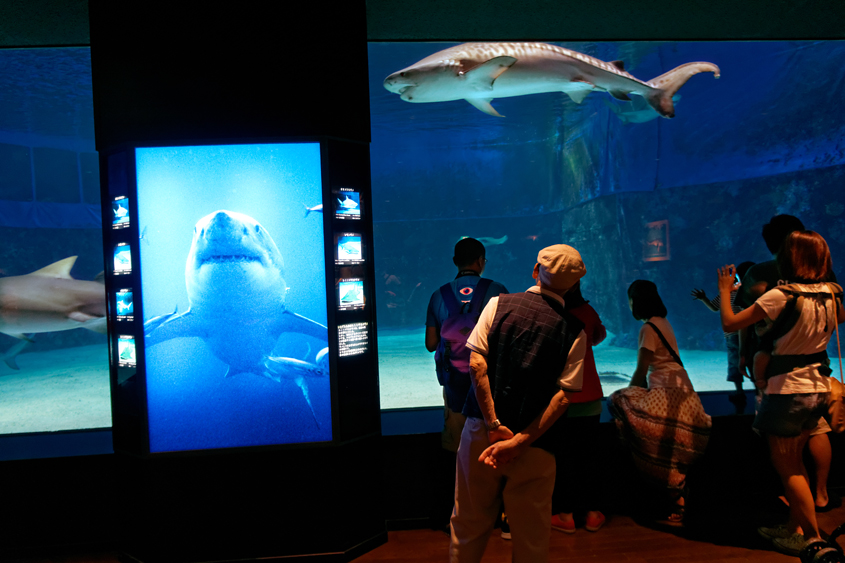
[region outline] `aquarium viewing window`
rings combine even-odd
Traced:
[[[30,304],[15,311],[18,320],[8,325],[7,310],[0,309],[0,412],[0,435],[20,435],[0,444],[0,459],[74,453],[107,453],[111,448],[107,430],[111,427],[106,326],[106,298],[101,273],[104,267],[98,155],[95,149],[90,49],[79,47],[60,48],[0,48],[0,90],[3,100],[0,128],[0,294]],[[31,275],[48,267],[55,281],[48,283],[49,277]],[[88,449],[89,437],[98,439],[95,450]],[[9,444],[28,444],[22,449]],[[45,451],[43,444],[55,445]]]
[[[481,95],[425,78],[454,71],[436,65],[447,56],[431,57],[429,71],[416,63],[459,44],[426,42],[369,43],[372,196],[381,407],[387,409],[444,405],[431,354],[425,348],[425,318],[430,296],[458,273],[452,262],[454,243],[469,235],[486,245],[486,276],[502,283],[513,293],[532,286],[531,272],[540,248],[564,242],[580,250],[588,271],[581,288],[610,334],[594,351],[605,396],[628,383],[636,364],[637,333],[642,325],[631,317],[625,290],[636,278],[654,281],[668,309],[683,361],[697,391],[734,391],[734,384],[727,380],[727,351],[719,316],[691,297],[691,290],[703,287],[709,299],[717,295],[715,269],[723,264],[772,260],[760,233],[763,224],[776,214],[793,214],[828,240],[836,270],[845,260],[845,109],[840,65],[845,56],[845,41],[659,42],[655,41],[551,42],[545,54],[562,47],[582,55],[576,64],[591,65],[599,85],[613,92],[613,82],[602,82],[600,61],[645,83],[692,62],[699,71],[657,105],[649,102],[641,85],[616,95],[583,84],[567,85],[571,93],[543,92],[542,75],[535,84],[519,82],[511,72],[534,63],[512,45],[482,45],[464,57],[465,83],[472,83],[473,63],[484,64],[484,52],[514,60]]]

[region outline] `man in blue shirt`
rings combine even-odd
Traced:
[[[487,261],[485,247],[478,240],[471,238],[463,238],[455,245],[453,261],[458,270],[457,276],[448,284],[463,313],[474,297]],[[457,452],[460,436],[466,419],[461,413],[468,389],[459,388],[446,384],[444,388],[445,422],[442,434],[442,446],[448,451]],[[426,323],[425,344],[428,352],[435,352],[441,343],[441,327],[450,315],[447,305],[444,301],[443,294],[440,288],[432,294],[428,307]],[[490,280],[479,309],[479,313],[491,298],[503,293],[507,293],[505,286],[500,283]]]
[[[450,342],[450,352],[446,353],[446,343],[441,341],[441,328],[450,315],[449,307],[444,299],[445,295],[456,313],[451,322],[462,320],[466,325],[464,343],[481,311],[491,298],[507,292],[506,286],[488,279],[479,287],[487,260],[484,245],[474,238],[463,238],[455,245],[453,261],[458,270],[457,276],[432,294],[427,312],[425,344],[429,352],[437,352],[438,378],[443,386],[444,406],[444,425],[441,435],[441,444],[444,449],[438,474],[439,485],[435,488],[443,493],[435,495],[432,506],[432,528],[447,530],[454,501],[456,455],[466,418],[462,412],[471,385],[468,373],[469,350],[458,351],[451,348],[463,348],[460,343]],[[466,368],[465,373],[450,373],[448,378],[444,378],[443,370],[447,364],[460,363],[458,356],[465,356]],[[449,323],[446,330],[454,336],[454,327]],[[478,288],[478,299],[473,303]]]

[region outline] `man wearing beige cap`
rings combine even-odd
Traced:
[[[472,351],[470,360],[474,393],[470,393],[464,413],[468,417],[458,449],[455,505],[451,521],[450,561],[463,563],[480,561],[503,500],[507,512],[513,541],[513,562],[545,562],[548,556],[552,490],[554,486],[555,463],[549,434],[543,435],[565,411],[568,405],[567,393],[580,391],[586,342],[582,323],[564,310],[564,294],[587,272],[578,250],[566,245],[554,245],[540,251],[533,273],[536,284],[525,292],[494,297],[485,308],[466,344]]]

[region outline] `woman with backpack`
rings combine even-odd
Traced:
[[[765,293],[751,306],[737,314],[724,305],[734,274],[732,264],[719,269],[719,290],[722,297],[721,318],[724,331],[735,331],[762,321],[770,324],[766,332],[770,340],[771,349],[766,372],[755,369],[756,386],[763,395],[753,425],[768,441],[772,463],[781,478],[789,505],[789,519],[786,524],[772,528],[758,527],[758,533],[771,541],[777,550],[797,556],[808,541],[819,538],[814,502],[802,454],[811,432],[827,410],[827,397],[831,387],[829,361],[825,350],[837,324],[845,320],[841,287],[828,281],[832,273],[832,263],[827,242],[815,232],[802,230],[791,233],[784,242],[776,258],[780,278],[789,282]]]
[[[666,319],[667,311],[653,281],[635,280],[628,289],[629,304],[634,318],[644,323],[639,332],[637,365],[628,387],[614,392],[609,398],[609,406],[623,439],[630,447],[635,465],[643,476],[666,491],[666,505],[664,522],[671,525],[681,525],[684,517],[687,493],[686,476],[688,469],[703,453],[709,439],[711,420],[704,410],[677,352],[678,347],[672,327]]]

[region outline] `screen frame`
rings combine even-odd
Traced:
[[[377,373],[376,327],[375,306],[352,310],[340,310],[336,282],[336,257],[335,234],[352,226],[349,221],[334,217],[332,196],[339,186],[348,187],[349,182],[332,186],[334,176],[330,159],[335,145],[363,145],[369,150],[368,143],[325,136],[247,139],[186,139],[123,144],[101,155],[106,168],[111,156],[123,153],[126,159],[126,189],[130,204],[130,224],[128,228],[113,229],[110,221],[103,229],[110,236],[104,239],[104,249],[114,248],[116,238],[126,234],[130,240],[139,241],[136,149],[197,146],[283,144],[319,144],[321,195],[323,208],[323,256],[325,267],[323,285],[325,291],[328,335],[331,414],[331,440],[298,443],[255,445],[176,451],[151,451],[150,445],[146,372],[146,345],[143,333],[144,305],[139,252],[132,252],[132,274],[114,276],[113,263],[106,271],[106,287],[110,309],[109,313],[110,375],[111,373],[114,450],[136,456],[158,458],[224,454],[238,452],[317,448],[336,445],[380,432],[380,411],[376,409],[377,426],[374,430],[352,438],[343,431],[340,371],[358,372],[362,363],[369,364],[365,369]],[[121,377],[113,360],[117,345],[117,334],[127,333],[126,324],[120,326],[115,320],[115,292],[129,287],[133,290],[137,364],[134,375]],[[340,362],[337,325],[355,321],[366,321],[369,325],[369,343],[366,357]],[[119,427],[119,412],[127,405],[117,395],[117,388],[133,376],[140,383],[130,399],[134,403],[138,422],[128,435]],[[362,210],[361,219],[353,223],[364,240],[371,239],[372,219],[367,210]],[[372,292],[367,289],[373,282],[373,260],[371,256],[364,259],[365,294],[372,299]],[[362,198],[368,198],[370,191],[369,164],[367,160],[365,184],[355,188]],[[101,191],[102,203],[110,208],[116,194],[110,185]]]

